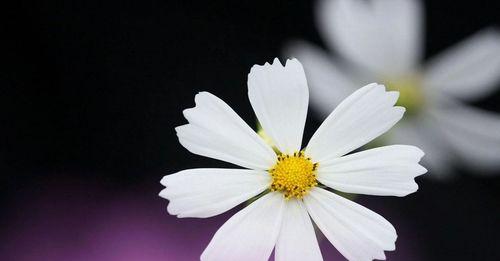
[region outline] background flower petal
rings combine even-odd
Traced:
[[[385,75],[404,74],[414,68],[421,58],[423,37],[422,30],[422,9],[421,2],[416,0],[379,0],[373,1],[351,0],[322,0],[317,7],[318,26],[320,31],[328,44],[347,59],[377,75]]]
[[[500,82],[500,31],[495,28],[490,28],[481,31],[469,38],[453,47],[431,60],[424,73],[424,85],[429,88],[433,88],[463,99],[473,99],[481,97],[495,90]]]
[[[451,106],[440,108],[433,111],[433,116],[437,118],[440,124],[440,129],[449,143],[449,145],[459,157],[461,161],[478,170],[497,170],[500,166],[500,115],[486,111],[457,103]],[[487,174],[491,171],[477,171],[477,173]]]
[[[299,42],[298,41],[289,44],[285,50],[286,56],[298,58],[303,65],[308,80],[311,103],[314,103],[314,109],[318,109],[326,118],[340,102],[361,86],[361,81],[354,80],[354,76],[351,77],[347,72],[341,71],[339,64],[334,63],[332,58],[324,51],[312,45],[305,42]]]

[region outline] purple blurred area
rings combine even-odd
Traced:
[[[82,261],[86,260],[107,261],[167,260],[186,261],[197,260],[215,232],[236,210],[213,218],[203,219],[179,219],[166,213],[166,201],[158,197],[151,191],[111,191],[98,184],[89,184],[78,181],[68,181],[46,184],[36,191],[26,193],[16,204],[15,211],[9,212],[7,228],[1,239],[0,256],[4,260],[31,261],[46,261],[63,260]],[[418,245],[412,236],[411,228],[393,219],[400,238],[395,252],[386,252],[390,260],[422,260]],[[326,260],[344,260],[323,236],[320,236],[322,252]]]
[[[196,260],[211,236],[228,215],[206,220],[179,219],[166,213],[166,202],[157,197],[154,190],[131,193],[127,191],[110,191],[97,184],[87,184],[76,182],[48,184],[37,192],[24,195],[24,199],[17,202],[15,212],[10,213],[8,228],[3,236],[0,256],[5,260],[18,260],[22,261],[49,260]]]

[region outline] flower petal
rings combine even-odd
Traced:
[[[181,218],[184,217],[191,217],[204,218],[214,216],[222,213],[257,195],[269,187],[271,180],[269,175],[263,171],[236,169],[189,169],[170,175],[164,176],[160,183],[167,187],[161,191],[159,195],[164,198],[169,200],[168,211],[171,215],[176,215]]]
[[[360,86],[360,84],[355,83],[354,77],[348,77],[346,72],[341,71],[338,64],[333,63],[332,59],[323,51],[307,43],[301,42],[296,42],[289,45],[286,49],[286,54],[291,57],[297,57],[304,66],[309,85],[310,96],[313,107],[319,111],[325,116],[329,115],[334,108]]]
[[[337,249],[342,254],[349,260],[362,260],[385,259],[384,251],[391,251],[395,249],[395,243],[397,236],[395,229],[390,223],[381,216],[370,210],[349,200],[320,188],[313,188],[310,192],[309,196],[305,197],[304,201],[309,213],[316,224],[323,233],[328,239]]]
[[[281,65],[280,61],[276,58],[272,64],[267,63],[262,66],[256,65],[252,67],[248,79],[248,93],[251,104],[264,130],[271,138],[277,147],[281,152],[289,154],[300,150],[301,146],[304,127],[307,113],[308,101],[308,89],[304,71],[301,64],[295,59],[287,60],[285,66]]]
[[[451,152],[449,145],[442,133],[437,126],[439,122],[435,121],[432,116],[425,114],[411,120],[406,120],[401,122],[387,133],[388,143],[395,144],[405,144],[417,146],[423,150],[426,155],[423,159],[424,166],[428,167],[430,169],[430,173],[426,176],[431,178],[444,179],[449,178],[452,173],[452,168],[454,157]]]
[[[431,61],[424,75],[424,85],[429,88],[433,88],[463,99],[473,99],[478,98],[487,94],[494,90],[500,82],[500,30],[490,28],[479,32],[475,35],[443,53]]]
[[[329,161],[321,163],[318,170],[318,175],[317,179],[323,184],[340,191],[350,193],[387,196],[405,196],[416,191],[418,187],[414,180],[415,177],[425,173],[427,170],[418,164],[419,160],[423,157],[424,153],[416,147],[403,145],[392,145],[368,150],[333,159]]]
[[[500,168],[500,115],[458,103],[453,106],[437,109],[433,111],[433,115],[439,120],[440,126],[445,138],[449,141],[449,146],[453,148],[463,162],[472,167],[481,170],[496,170],[496,174]],[[487,174],[480,172],[475,172],[479,174]]]
[[[276,242],[281,226],[285,203],[284,197],[281,193],[273,192],[262,197],[234,215],[218,230],[201,256],[202,261],[238,260],[245,261],[251,261],[268,260]]]
[[[301,261],[305,260],[312,261],[323,261],[321,253],[311,220],[303,204],[303,202],[295,199],[292,199],[287,202],[285,209],[283,220],[275,251],[275,261]]]
[[[317,7],[319,29],[328,44],[346,58],[377,75],[387,75],[404,74],[412,70],[421,58],[422,48],[422,10],[421,1],[413,0],[376,0],[372,1],[356,0],[322,0]]]
[[[191,152],[200,155],[229,162],[246,168],[266,170],[273,165],[276,159],[276,155],[270,146],[265,143],[229,106],[220,99],[213,95],[207,92],[201,92],[195,96],[196,107],[184,110],[184,116],[190,123],[176,128],[180,143]]]
[[[306,148],[306,154],[310,156],[316,162],[321,162],[344,155],[365,144],[387,131],[397,122],[402,118],[405,110],[403,107],[394,107],[398,97],[398,92],[386,92],[384,86],[373,83],[365,86],[356,91],[347,98],[331,113],[314,134]]]

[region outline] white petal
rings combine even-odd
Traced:
[[[427,170],[418,164],[419,160],[423,157],[424,153],[416,147],[404,145],[392,145],[368,150],[352,154],[321,163],[318,170],[318,181],[332,188],[343,192],[372,195],[393,196],[405,196],[416,191],[419,186],[415,183],[414,178],[425,173]]]
[[[422,7],[420,1],[414,0],[376,0],[372,1],[358,0],[322,0],[317,7],[319,29],[328,44],[346,58],[378,75],[386,75],[403,74],[412,70],[421,57],[422,50],[421,43],[423,38],[422,29]]]
[[[281,65],[280,61],[276,58],[272,64],[267,63],[262,66],[256,65],[252,67],[248,79],[248,93],[251,104],[264,130],[271,138],[280,151],[289,154],[300,150],[301,146],[304,127],[307,113],[308,101],[308,89],[304,71],[301,64],[295,59],[287,60],[285,66]]]
[[[395,243],[397,236],[395,229],[390,223],[381,216],[370,210],[349,200],[320,188],[313,188],[310,192],[309,196],[305,197],[304,201],[309,213],[316,224],[327,238],[337,249],[342,254],[349,260],[362,260],[385,259],[384,251],[391,251],[395,249]]]
[[[500,169],[500,115],[490,112],[459,104],[452,106],[434,110],[433,115],[438,118],[440,125],[442,131],[449,142],[449,146],[453,148],[463,162],[472,167],[481,170],[496,170],[497,174]],[[474,173],[481,174],[487,174],[480,171]]]
[[[339,157],[367,143],[387,131],[397,122],[402,118],[405,110],[403,107],[394,107],[399,94],[398,92],[386,92],[384,86],[373,83],[362,87],[347,98],[331,113],[318,129],[311,139],[306,149],[306,154],[310,156],[316,162],[320,162],[333,158]]]
[[[296,57],[300,60],[304,67],[309,84],[310,96],[313,107],[321,112],[325,116],[329,115],[334,108],[344,99],[348,96],[360,86],[354,79],[354,77],[348,77],[346,72],[341,71],[338,64],[333,63],[332,59],[323,51],[309,44],[301,42],[296,42],[289,45],[286,49],[287,56],[292,57]]]
[[[195,96],[196,107],[184,110],[184,115],[190,123],[176,128],[180,143],[191,152],[200,155],[229,162],[247,168],[266,170],[273,165],[276,159],[276,155],[270,146],[265,143],[229,106],[220,99],[213,95],[207,92],[201,92]]]
[[[423,165],[429,168],[430,172],[427,177],[442,179],[449,178],[452,173],[453,175],[453,164],[454,156],[451,152],[449,145],[442,133],[437,126],[440,122],[436,122],[432,116],[425,114],[419,117],[402,121],[397,125],[388,133],[389,143],[407,144],[417,146],[423,150],[426,155],[423,159]]]
[[[305,260],[312,261],[323,261],[322,257],[312,223],[302,201],[292,199],[287,202],[280,233],[276,246],[275,253],[275,261],[301,261]]]
[[[236,169],[191,169],[165,176],[161,181],[162,185],[167,186],[158,194],[162,197],[169,200],[168,211],[171,215],[176,215],[181,218],[184,217],[191,217],[204,218],[214,216],[222,213],[257,195],[269,187],[271,182],[270,175],[263,171]]]
[[[430,88],[434,88],[459,98],[468,99],[474,99],[485,95],[494,90],[500,82],[500,31],[491,28],[482,31],[452,48],[446,51],[431,61],[424,75],[424,85]]]
[[[281,193],[274,192],[265,195],[234,215],[218,230],[201,256],[201,261],[222,261],[226,260],[231,261],[261,261],[268,260],[276,242],[282,222],[285,200]]]

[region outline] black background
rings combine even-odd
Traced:
[[[225,100],[250,124],[255,120],[246,93],[246,78],[252,64],[261,64],[281,55],[281,49],[288,40],[303,39],[323,45],[314,24],[313,5],[310,1],[263,1],[81,1],[21,1],[1,7],[0,74],[0,176],[2,224],[9,224],[9,218],[28,201],[27,196],[45,191],[45,187],[55,183],[70,187],[76,184],[98,183],[110,190],[151,195],[152,205],[164,207],[165,203],[155,196],[161,188],[158,183],[163,175],[187,168],[206,166],[224,166],[224,163],[192,155],[180,146],[175,135],[174,127],[183,124],[182,110],[194,105],[194,94],[205,89]],[[500,176],[487,178],[457,167],[457,178],[444,182],[419,179],[421,190],[405,198],[376,198],[394,210],[396,214],[417,224],[416,238],[422,243],[427,260],[499,260]],[[426,1],[426,57],[430,57],[487,26],[500,25],[500,8],[491,1],[448,1]],[[492,96],[477,102],[477,106],[500,113],[500,90]],[[306,139],[318,125],[319,119],[309,115]]]

